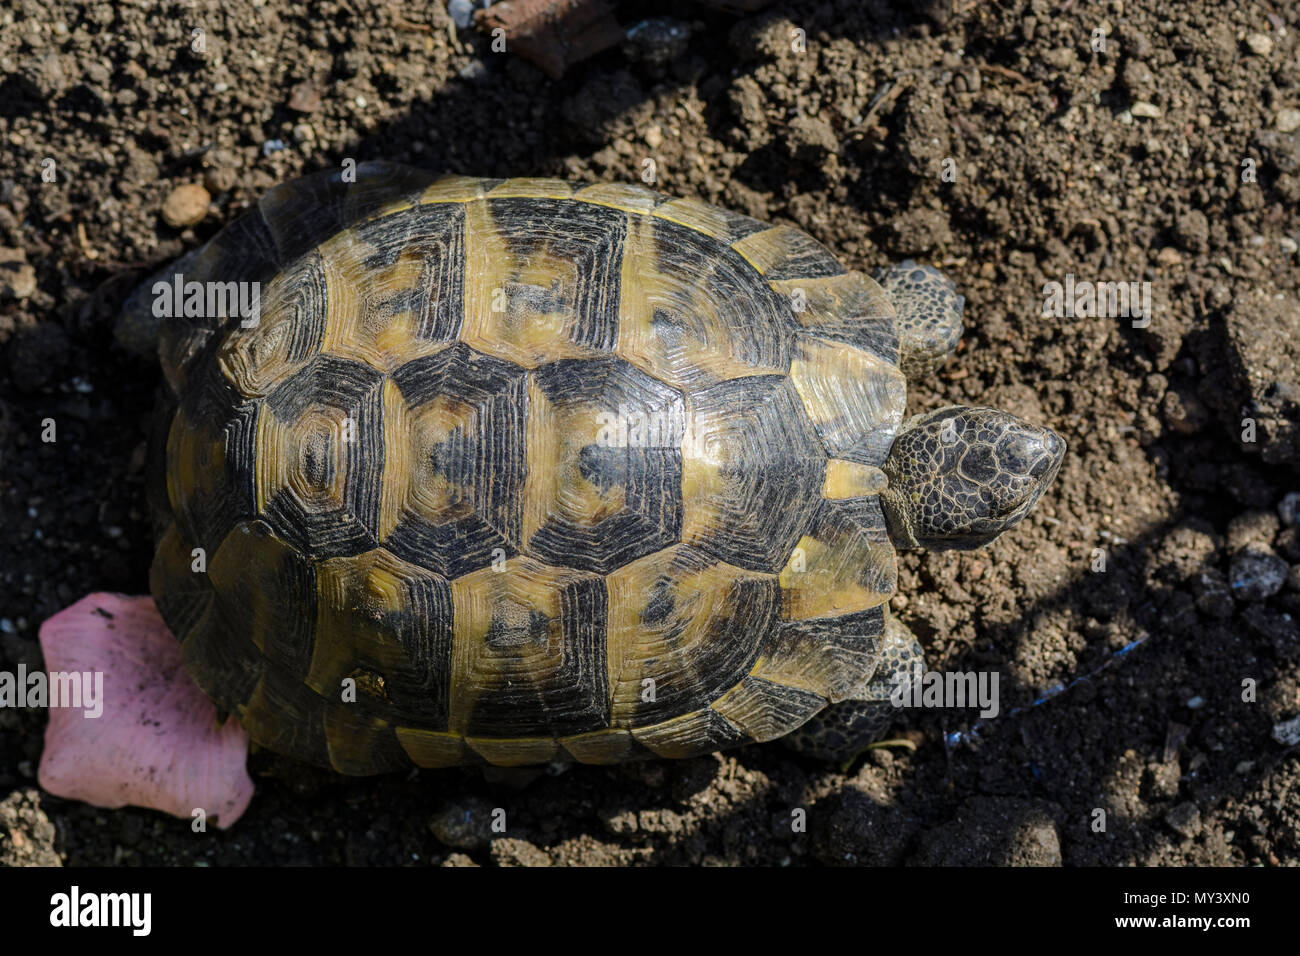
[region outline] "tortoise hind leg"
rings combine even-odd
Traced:
[[[853,698],[828,706],[782,740],[796,751],[818,759],[837,762],[850,760],[884,735],[895,717],[896,709],[889,698],[897,685],[911,676],[918,663],[924,669],[923,653],[919,643],[909,630],[892,616],[888,616],[881,659],[871,677]]]
[[[956,349],[963,330],[962,317],[965,299],[956,293],[954,284],[936,269],[907,260],[893,267],[876,270],[874,276],[890,297],[897,313],[900,369],[910,378],[927,374],[948,358]]]

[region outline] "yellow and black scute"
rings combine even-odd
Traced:
[[[806,234],[630,185],[433,176],[388,164],[363,164],[352,178],[323,173],[273,188],[255,209],[174,267],[189,281],[261,283],[258,321],[194,317],[167,322],[160,349],[172,405],[157,505],[161,534],[150,586],[197,682],[264,746],[352,774],[480,762],[509,766],[561,761],[608,763],[652,755],[683,757],[783,735],[866,682],[878,661],[886,603],[895,588],[895,557],[879,505],[884,460],[904,414],[892,304],[874,280],[847,270]]]

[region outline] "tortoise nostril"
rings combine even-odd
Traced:
[[[1054,472],[1059,465],[1064,455],[1065,445],[1064,441],[1051,430],[1045,429],[1036,443],[1041,451],[1030,471],[1031,477],[1039,478]]]

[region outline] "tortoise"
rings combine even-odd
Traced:
[[[923,659],[919,643],[890,612],[898,548],[967,549],[987,544],[1027,515],[1057,473],[1066,445],[1055,432],[987,407],[947,407],[905,419],[906,381],[926,375],[957,348],[964,301],[938,270],[908,261],[870,276],[847,268],[807,233],[630,184],[437,176],[396,164],[368,163],[289,181],[130,299],[118,329],[123,342],[156,341],[165,381],[151,468],[157,539],[150,589],[197,685],[263,747],[348,774],[457,765],[608,764],[645,757],[684,758],[779,737],[812,756],[837,759],[861,750],[888,727],[890,690]],[[259,309],[244,316],[188,296],[191,281],[222,293],[256,282]],[[173,280],[187,290],[182,316],[158,319]]]

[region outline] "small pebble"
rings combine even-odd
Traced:
[[[1248,545],[1232,557],[1229,573],[1229,583],[1236,596],[1247,601],[1261,601],[1278,593],[1286,581],[1289,568],[1285,561],[1269,550],[1257,545]]]
[[[209,192],[199,184],[185,184],[174,189],[164,202],[161,211],[162,217],[167,224],[174,228],[181,228],[197,224],[206,216],[211,199]]]
[[[492,818],[493,808],[483,800],[476,798],[468,798],[461,802],[444,804],[433,813],[428,824],[430,830],[439,841],[449,847],[465,850],[485,845],[492,836]]]
[[[1190,698],[1186,701],[1186,706],[1190,709],[1194,710],[1199,709],[1205,705],[1205,699],[1198,695]]]
[[[1272,52],[1273,46],[1273,41],[1267,34],[1256,32],[1248,35],[1245,42],[1248,49],[1254,54],[1262,57],[1266,57]]]
[[[1132,116],[1140,118],[1159,118],[1162,114],[1161,110],[1153,104],[1143,101],[1136,101],[1129,110]]]
[[[1279,246],[1284,253],[1293,254],[1300,250],[1300,244],[1295,240],[1289,237],[1283,237],[1279,239]]]
[[[15,299],[24,299],[29,297],[36,291],[37,285],[34,268],[27,262],[25,253],[22,249],[14,248],[0,247],[0,301],[10,298]]]
[[[1285,133],[1293,132],[1300,128],[1300,109],[1289,108],[1285,108],[1278,111],[1275,117],[1274,124],[1279,131]]]
[[[298,112],[307,113],[313,112],[320,108],[322,100],[320,91],[309,81],[304,81],[299,83],[293,88],[287,104],[289,108]]]
[[[262,146],[262,151],[263,155],[268,157],[273,154],[285,150],[287,147],[283,140],[276,139],[265,140]]]
[[[458,28],[463,29],[470,29],[473,25],[474,4],[468,0],[449,0],[447,11]]]
[[[1300,492],[1288,492],[1277,505],[1277,513],[1283,525],[1287,527],[1295,526],[1300,523]]]
[[[1294,746],[1300,743],[1300,714],[1290,720],[1279,722],[1272,727],[1272,736],[1275,741],[1285,746]]]
[[[1175,806],[1166,813],[1165,820],[1174,830],[1185,837],[1192,838],[1200,833],[1202,826],[1201,816],[1196,805],[1190,802],[1186,802]]]
[[[204,170],[204,186],[210,193],[217,194],[225,193],[234,187],[236,180],[236,174],[233,169],[223,166],[215,166]]]

